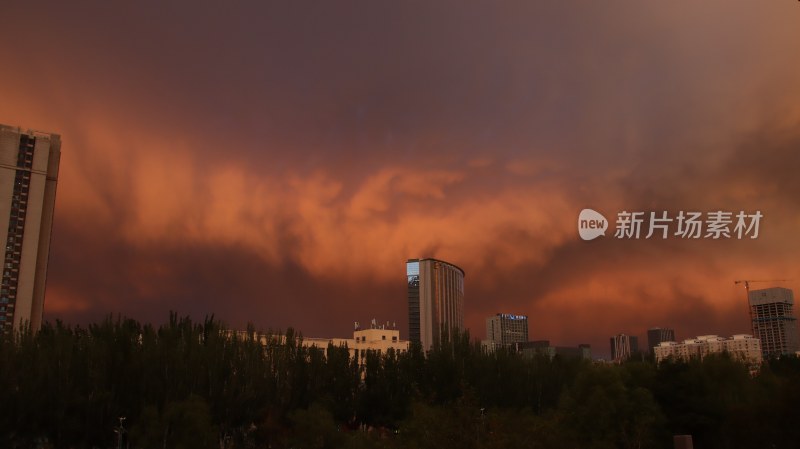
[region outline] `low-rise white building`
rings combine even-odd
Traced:
[[[368,350],[376,351],[380,354],[385,354],[391,349],[400,354],[409,350],[409,340],[400,340],[399,329],[385,325],[379,325],[373,320],[370,328],[363,329],[356,323],[352,338],[329,338],[307,337],[298,338],[298,342],[305,347],[314,347],[324,351],[330,344],[336,347],[346,346],[351,357],[357,357],[360,364],[364,361]],[[278,339],[282,343],[286,337],[282,335],[278,336],[262,334],[257,334],[252,337],[265,345],[272,339]],[[241,338],[246,337],[247,333],[243,331],[228,331],[229,335],[234,333]]]
[[[654,349],[656,361],[660,362],[671,357],[677,360],[683,360],[687,361],[693,358],[703,359],[708,354],[727,352],[735,359],[754,365],[760,364],[762,360],[760,340],[749,335],[739,334],[728,338],[720,337],[716,335],[707,335],[685,340],[681,343],[670,341],[660,343]]]
[[[334,346],[347,346],[350,353],[351,357],[358,357],[359,362],[362,363],[366,356],[367,351],[376,351],[380,354],[385,354],[391,349],[398,353],[402,353],[407,351],[409,347],[409,341],[399,339],[399,330],[380,326],[373,325],[373,327],[366,329],[357,328],[353,334],[353,338],[349,339],[335,338],[330,339],[320,338],[304,338],[301,343],[307,347],[317,347],[324,350],[330,343]]]

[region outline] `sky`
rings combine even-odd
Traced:
[[[595,355],[608,354],[608,337],[621,332],[641,336],[653,326],[674,328],[679,339],[705,334],[749,333],[745,291],[736,279],[785,280],[751,285],[800,288],[800,26],[800,3],[735,1],[679,2],[361,2],[340,0],[329,2],[133,2],[5,2],[0,8],[0,123],[61,134],[62,150],[44,317],[84,325],[113,313],[155,323],[166,321],[170,310],[197,318],[212,314],[233,328],[296,329],[315,337],[348,336],[355,321],[394,321],[407,336],[405,259],[435,256],[465,269],[465,322],[474,337],[485,338],[485,318],[499,312],[529,315],[529,336],[562,345],[592,344]],[[619,211],[667,212],[671,217],[682,211],[762,211],[757,239],[615,239],[614,222]],[[577,216],[584,207],[598,210],[612,222],[606,236],[587,242],[578,237]]]

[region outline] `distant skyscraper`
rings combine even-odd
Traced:
[[[670,341],[675,341],[675,334],[673,329],[656,327],[648,330],[647,333],[648,342],[648,346],[650,353],[653,353],[655,347],[659,345],[660,343]]]
[[[509,345],[513,343],[528,342],[528,320],[527,316],[522,315],[502,314],[498,313],[497,315],[486,318],[486,339],[494,345]]]
[[[0,237],[4,243],[3,255],[2,285],[0,289],[0,330],[7,332],[28,322],[34,331],[40,328],[43,314],[45,286],[60,156],[60,135],[40,132],[0,125],[0,219],[7,225],[0,225]]]
[[[638,338],[635,336],[631,336],[623,334],[619,334],[610,338],[611,350],[611,357],[615,362],[620,363],[628,359],[633,353],[638,352]]]
[[[407,264],[407,295],[409,310],[409,341],[420,341],[424,350],[429,350],[435,342],[439,340],[441,331],[450,332],[456,329],[463,329],[464,271],[460,268],[445,261],[429,259],[408,259]]]
[[[753,336],[761,340],[761,348],[764,356],[787,354],[793,354],[800,349],[800,343],[798,339],[798,324],[793,312],[794,299],[792,290],[784,288],[775,287],[758,290],[749,290],[748,295],[752,321],[752,328]]]

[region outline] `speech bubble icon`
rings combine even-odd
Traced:
[[[592,240],[600,236],[604,236],[608,226],[608,220],[600,213],[591,209],[583,209],[580,213],[578,219],[578,230],[580,237],[584,240]]]

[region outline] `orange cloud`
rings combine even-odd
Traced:
[[[74,292],[68,291],[58,286],[48,285],[46,293],[46,300],[45,307],[49,313],[62,314],[86,311],[92,306],[89,301]]]

